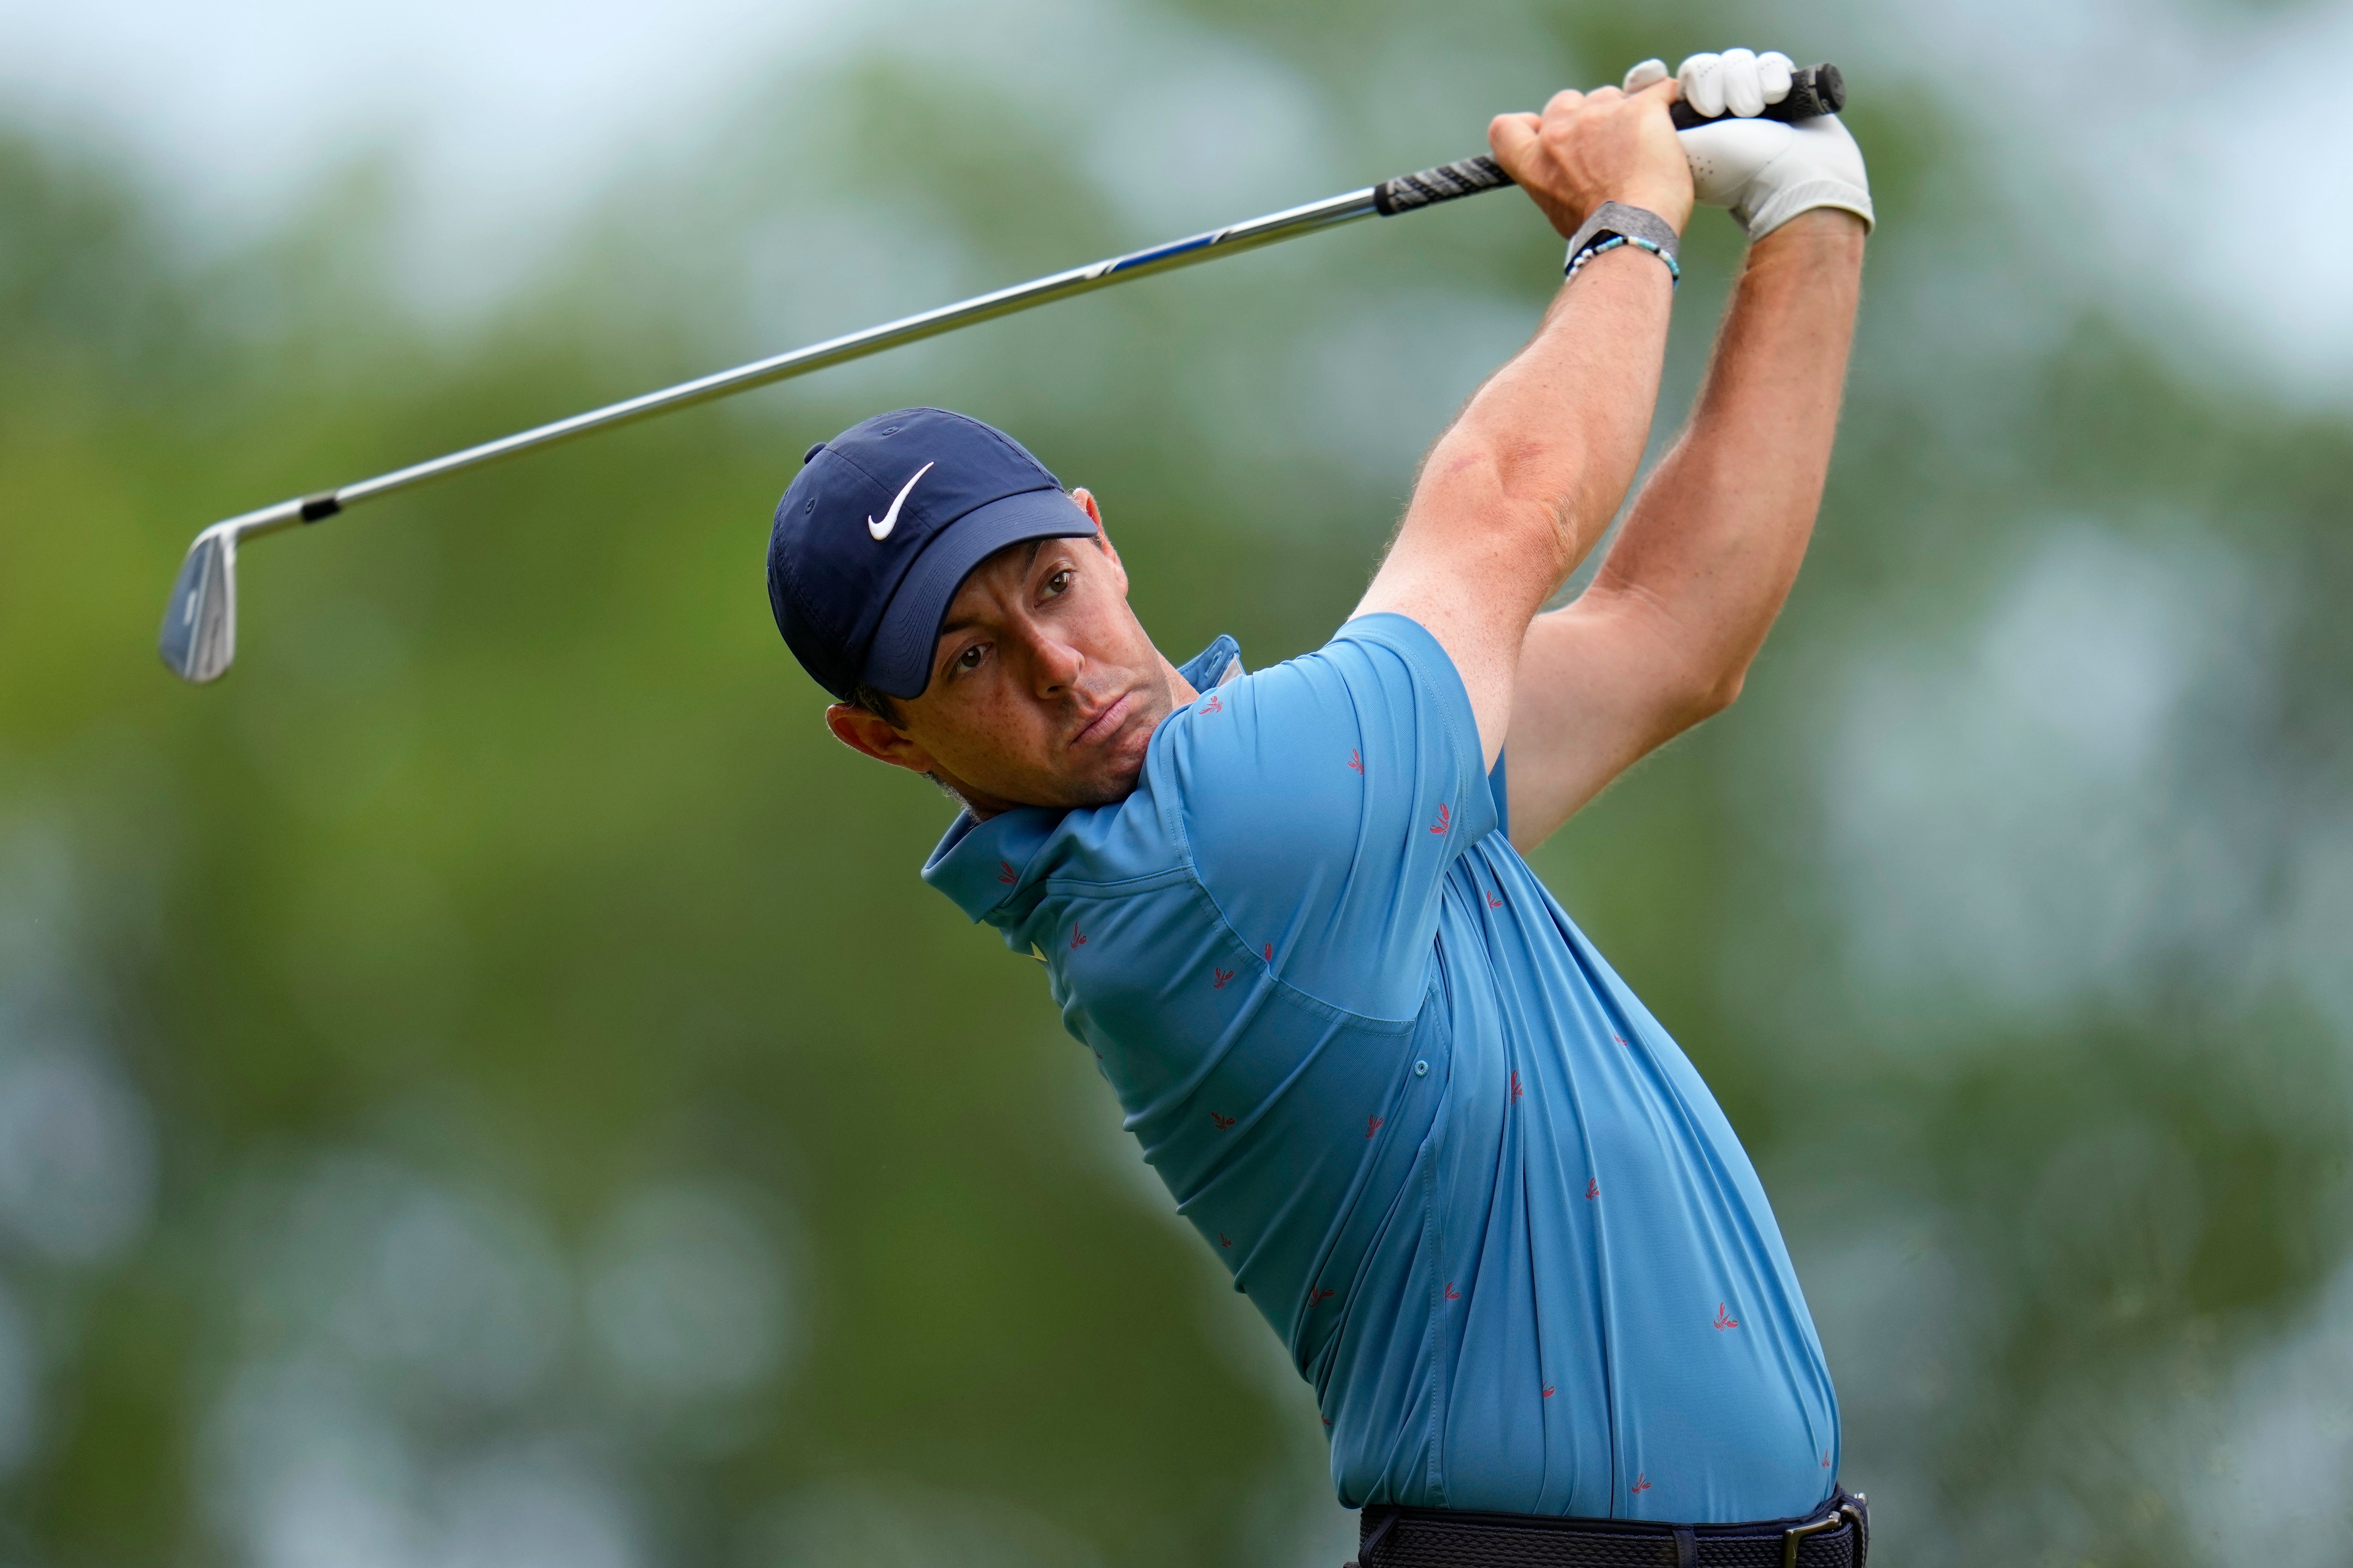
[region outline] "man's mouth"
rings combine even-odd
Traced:
[[[1071,737],[1068,744],[1072,749],[1097,743],[1115,735],[1133,709],[1135,699],[1132,691],[1121,695],[1092,716]]]

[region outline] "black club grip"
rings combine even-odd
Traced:
[[[1374,187],[1374,205],[1378,215],[1387,216],[1514,184],[1492,158],[1481,155],[1385,181]],[[1790,89],[1781,101],[1767,106],[1759,119],[1791,121],[1839,112],[1846,102],[1841,75],[1835,65],[1825,63],[1793,71]],[[1680,100],[1671,107],[1672,119],[1679,130],[1714,122],[1725,117],[1701,117]]]
[[[1382,182],[1373,189],[1376,212],[1384,216],[1515,184],[1491,157],[1480,155]]]
[[[1845,96],[1841,73],[1834,64],[1824,63],[1793,70],[1789,91],[1780,101],[1767,105],[1758,118],[1787,122],[1841,112],[1844,106]],[[1698,115],[1687,102],[1679,99],[1669,110],[1676,130],[1686,130],[1728,117]]]

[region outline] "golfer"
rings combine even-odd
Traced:
[[[793,654],[836,699],[826,722],[850,748],[933,779],[964,805],[923,877],[1043,971],[1066,1027],[1097,1057],[1146,1160],[1317,1391],[1340,1501],[1361,1510],[1364,1563],[1860,1563],[1861,1501],[1841,1490],[1838,1406],[1817,1334],[1758,1177],[1702,1079],[1522,859],[1636,760],[1730,703],[1799,570],[1830,459],[1871,208],[1861,155],[1838,121],[1732,120],[1677,134],[1669,104],[1753,117],[1788,89],[1788,60],[1736,50],[1661,67],[1492,122],[1492,152],[1569,244],[1566,279],[1528,343],[1491,376],[1428,453],[1398,531],[1354,615],[1318,652],[1252,673],[1229,638],[1173,664],[1137,621],[1099,498],[1069,490],[1008,435],[934,408],[880,415],[811,449],[777,509],[766,568],[773,612]],[[1729,207],[1753,240],[1689,426],[1644,486],[1591,585],[1566,607],[1539,613],[1609,526],[1645,449],[1678,277],[1676,245],[1696,198]]]

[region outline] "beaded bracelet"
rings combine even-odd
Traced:
[[[1565,270],[1565,278],[1573,278],[1591,259],[1609,250],[1630,244],[1657,256],[1668,268],[1672,279],[1671,288],[1680,289],[1680,269],[1675,257],[1658,244],[1647,238],[1615,234],[1588,246],[1570,259]]]

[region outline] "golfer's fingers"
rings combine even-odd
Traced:
[[[1789,57],[1778,51],[1767,51],[1757,56],[1758,74],[1764,100],[1767,105],[1780,102],[1786,98],[1793,83],[1794,66]]]
[[[1537,143],[1542,121],[1537,114],[1522,112],[1498,115],[1491,122],[1488,135],[1491,150],[1497,161],[1509,173],[1516,174],[1525,168]]]
[[[1675,78],[1662,75],[1641,89],[1629,91],[1626,95],[1629,100],[1656,97],[1668,103],[1673,102],[1681,90]]]
[[[1750,119],[1762,113],[1765,102],[1754,52],[1744,47],[1726,50],[1720,58],[1718,73],[1722,79],[1726,110],[1734,116]]]
[[[1614,103],[1622,100],[1627,96],[1622,89],[1615,87],[1604,86],[1596,89],[1586,95],[1586,101],[1596,103]]]
[[[1654,58],[1640,62],[1628,70],[1623,79],[1622,88],[1627,94],[1631,95],[1668,79],[1668,73],[1662,60]]]
[[[1577,89],[1565,89],[1555,94],[1547,102],[1544,111],[1546,115],[1567,112],[1573,110],[1584,101],[1587,95]]]
[[[1723,113],[1725,107],[1723,83],[1716,68],[1720,57],[1712,53],[1699,53],[1687,58],[1678,68],[1677,76],[1683,100],[1703,118],[1712,118]]]

